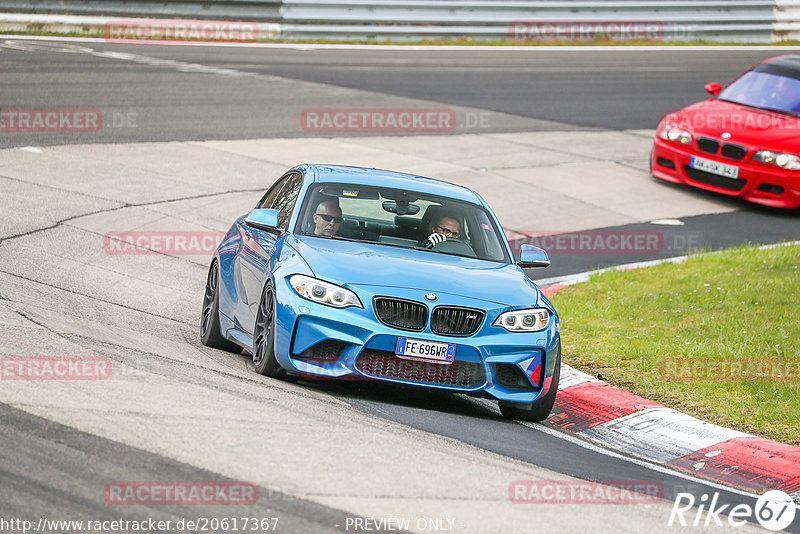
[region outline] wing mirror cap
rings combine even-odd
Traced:
[[[268,209],[254,209],[247,215],[244,222],[248,226],[259,230],[270,231],[276,231],[278,224],[278,210],[266,208]]]
[[[713,83],[709,83],[704,86],[704,89],[709,93],[714,96],[716,96],[721,92],[722,88],[721,84],[714,82]]]
[[[544,268],[550,266],[551,263],[548,255],[546,251],[538,247],[527,244],[522,244],[520,251],[520,256],[517,265],[523,268]]]

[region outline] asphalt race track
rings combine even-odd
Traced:
[[[80,131],[0,132],[0,355],[4,357],[102,357],[113,369],[106,381],[0,381],[0,518],[174,521],[202,518],[278,518],[277,532],[353,532],[356,518],[411,518],[412,531],[495,532],[665,532],[676,493],[719,494],[719,504],[754,504],[756,498],[587,444],[550,426],[503,421],[495,402],[368,383],[284,383],[256,375],[248,356],[225,353],[199,344],[198,323],[209,253],[180,251],[129,254],[108,247],[110,232],[223,232],[287,168],[303,161],[360,164],[425,174],[468,185],[486,197],[511,237],[627,234],[657,235],[657,245],[625,250],[577,250],[568,239],[554,245],[552,268],[528,273],[535,279],[745,243],[768,243],[800,239],[799,214],[753,207],[734,200],[655,182],[646,172],[653,131],[662,114],[703,98],[704,83],[729,79],[754,62],[780,52],[759,50],[433,51],[135,45],[3,38],[0,42],[0,110],[67,109],[98,111],[102,127]],[[663,501],[647,504],[512,504],[509,485],[518,480],[574,480],[655,481],[663,486]],[[109,500],[107,487],[123,481],[246,483],[258,489],[258,501],[238,506],[119,505]],[[449,110],[457,123],[447,132],[320,132],[303,122],[304,111],[348,108]],[[800,517],[789,530],[800,533]]]
[[[165,46],[8,40],[0,53],[0,70],[3,74],[3,107],[87,107],[121,114],[136,113],[139,126],[127,129],[121,116],[105,128],[102,134],[32,136],[27,142],[22,134],[2,141],[5,146],[28,142],[32,144],[74,144],[78,142],[118,142],[319,136],[302,130],[297,109],[331,107],[367,107],[398,103],[405,99],[508,115],[485,124],[461,124],[457,131],[526,131],[559,129],[654,129],[663,115],[706,97],[703,86],[710,81],[726,82],[754,63],[782,52],[778,51],[745,51],[628,50],[579,52],[560,50],[511,52],[495,51],[400,51],[388,49],[366,50]]]

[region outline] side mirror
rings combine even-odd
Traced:
[[[254,209],[246,216],[245,221],[246,225],[256,229],[273,232],[277,229],[278,223],[278,210],[272,209]]]
[[[722,88],[721,84],[714,82],[713,83],[709,83],[704,86],[704,89],[709,93],[714,96],[716,96],[721,92]]]
[[[535,246],[527,244],[522,244],[520,251],[520,259],[516,264],[523,268],[542,268],[550,266],[550,260],[548,255],[545,250]]]

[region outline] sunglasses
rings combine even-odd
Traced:
[[[459,232],[450,230],[450,229],[443,227],[439,226],[435,227],[439,230],[439,233],[441,233],[447,237],[459,238],[460,234]]]
[[[325,214],[315,213],[314,215],[321,217],[325,222],[329,222],[333,221],[337,224],[341,224],[343,221],[343,217],[334,216]]]

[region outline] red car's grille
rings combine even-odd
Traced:
[[[684,165],[684,169],[690,179],[694,181],[733,191],[739,191],[743,189],[747,182],[745,179],[736,179],[728,178],[689,167],[688,165]]]
[[[701,137],[697,141],[697,145],[698,149],[704,152],[711,154],[716,154],[719,150],[719,142],[713,139]]]
[[[729,159],[742,160],[747,153],[747,148],[731,143],[724,143],[720,151],[720,141],[711,138],[701,137],[697,139],[697,147],[700,151],[716,155],[718,154]]]
[[[732,159],[736,160],[740,160],[744,158],[747,152],[747,149],[738,145],[732,144],[724,144],[720,152],[722,156]]]
[[[473,388],[481,386],[485,381],[485,374],[483,364],[456,360],[450,364],[443,364],[401,359],[391,352],[371,349],[365,349],[357,359],[355,364],[357,369],[367,375],[430,384],[434,384],[462,388]]]

